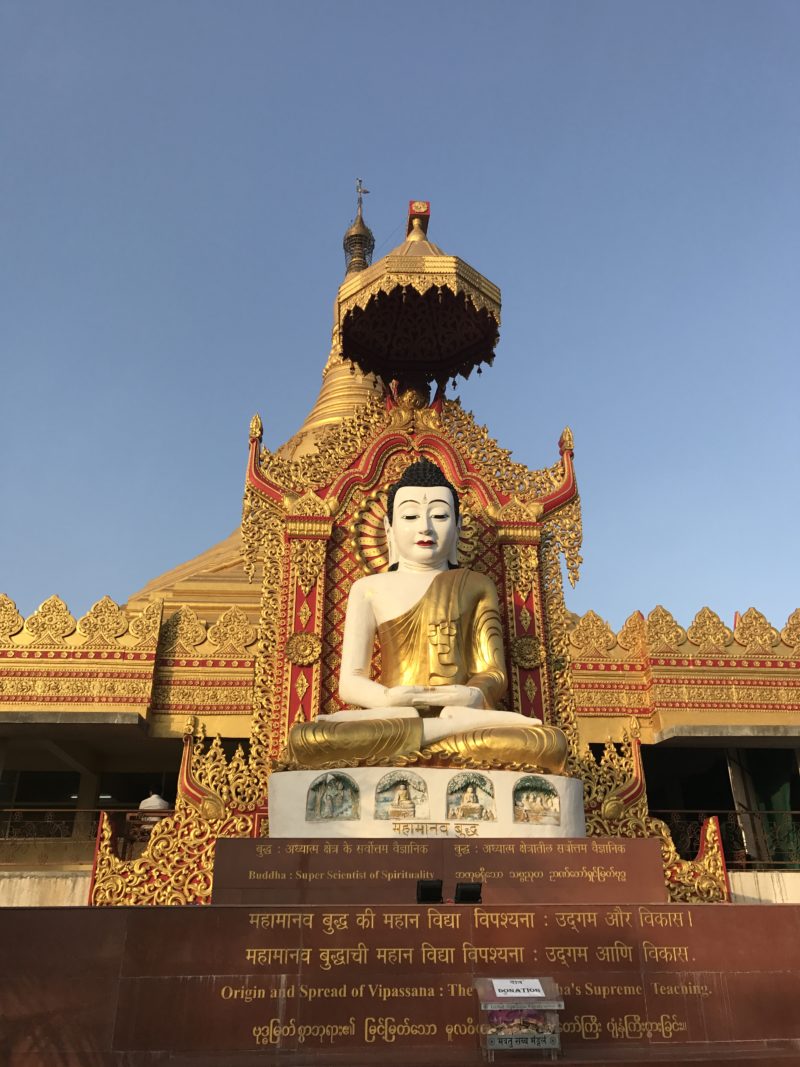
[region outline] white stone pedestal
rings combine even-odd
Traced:
[[[272,773],[269,785],[269,828],[271,837],[372,838],[448,837],[527,838],[572,838],[585,836],[582,782],[572,778],[516,772],[427,768],[358,767],[323,771],[289,771]]]

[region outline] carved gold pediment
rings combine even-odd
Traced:
[[[94,647],[113,646],[118,638],[125,634],[130,624],[124,613],[110,597],[104,596],[79,621],[77,627],[79,633],[83,634]]]
[[[659,605],[647,617],[647,641],[651,655],[673,655],[678,653],[678,646],[686,640],[686,632],[676,621],[669,611]]]
[[[757,609],[750,607],[739,619],[734,630],[734,635],[737,642],[744,647],[746,656],[756,656],[766,654],[781,641],[779,633]]]
[[[725,648],[733,642],[733,633],[710,608],[704,607],[696,615],[687,632],[690,642],[698,646],[698,654],[702,656],[719,655],[723,653]]]
[[[220,657],[229,656],[245,656],[247,648],[256,641],[256,628],[251,625],[246,614],[241,608],[235,606],[222,613],[216,623],[208,628],[208,641],[215,646],[215,654]]]
[[[788,647],[793,648],[800,646],[800,609],[796,609],[790,616],[781,632],[781,638]]]
[[[0,594],[0,644],[7,643],[11,637],[21,631],[25,621],[22,615],[17,611],[15,602],[5,594]]]
[[[206,640],[206,625],[189,606],[183,605],[166,620],[161,629],[159,652],[163,655],[176,656],[195,656],[197,647]]]
[[[76,621],[69,611],[66,605],[57,595],[53,595],[44,602],[25,622],[25,630],[33,638],[36,645],[59,644],[76,629]]]
[[[578,622],[570,634],[570,642],[577,651],[585,658],[607,659],[610,650],[616,645],[617,639],[610,627],[602,618],[590,609]]]
[[[647,625],[641,612],[636,611],[631,614],[617,635],[617,640],[620,647],[626,652],[638,659],[647,658]]]

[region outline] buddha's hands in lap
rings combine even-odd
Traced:
[[[482,691],[476,687],[457,685],[446,685],[444,686],[397,686],[386,688],[384,698],[386,707],[413,707],[422,706],[443,707],[453,705],[467,707],[482,708],[484,703]]]
[[[442,686],[420,687],[408,687],[418,691],[409,701],[412,706],[421,705],[426,705],[438,707],[457,706],[475,708],[484,708],[484,699],[481,690],[476,687],[460,685],[446,685]]]
[[[384,700],[381,706],[392,707],[410,707],[417,703],[431,703],[423,695],[429,692],[429,687],[419,686],[394,686],[384,689]]]

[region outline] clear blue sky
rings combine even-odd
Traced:
[[[503,324],[495,367],[459,390],[463,402],[521,462],[540,467],[555,461],[561,428],[573,426],[585,529],[584,575],[567,602],[578,613],[592,607],[618,628],[631,611],[665,604],[685,626],[706,603],[727,619],[754,604],[779,628],[799,602],[800,393],[800,6],[793,2],[572,2],[322,3],[0,0],[0,585],[26,614],[56,591],[77,615],[106,593],[121,602],[148,580],[226,537],[239,521],[249,418],[261,411],[267,445],[275,448],[296,430],[315,399],[329,344],[332,302],[343,272],[341,235],[354,214],[353,180],[361,175],[371,192],[365,209],[381,254],[400,240],[409,197],[432,200],[431,238],[482,271],[503,289]]]

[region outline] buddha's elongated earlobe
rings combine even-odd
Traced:
[[[448,555],[448,562],[456,567],[459,565],[458,554],[458,546],[460,538],[462,525],[462,519],[460,515],[454,529],[450,551]]]
[[[386,534],[388,554],[389,566],[395,565],[398,561],[398,556],[395,544],[394,537],[388,515],[384,515],[384,529]]]

